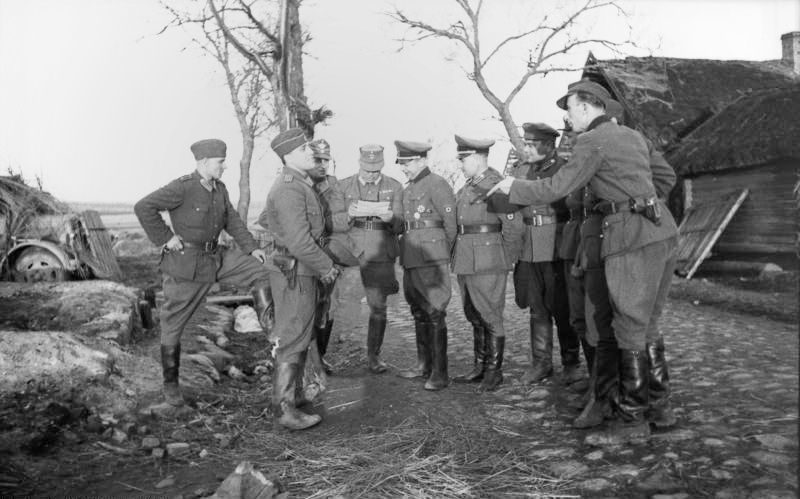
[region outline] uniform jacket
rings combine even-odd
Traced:
[[[456,233],[455,197],[449,184],[440,176],[426,168],[410,182],[403,192],[402,198],[404,219],[407,223],[417,221],[443,221],[444,228],[427,228],[405,231],[400,243],[401,249],[400,263],[406,268],[411,268],[436,265],[449,262]]]
[[[398,236],[403,230],[403,222],[402,185],[396,180],[383,174],[376,185],[362,185],[357,174],[341,180],[337,188],[343,198],[345,214],[352,204],[359,200],[388,202],[393,214],[389,230],[372,230],[353,226],[352,220],[348,225],[350,237],[363,252],[360,262],[392,262],[397,258],[399,251]],[[375,216],[374,220],[381,220]]]
[[[183,176],[149,194],[135,204],[134,211],[149,239],[157,246],[165,245],[176,233],[184,241],[199,244],[216,242],[222,229],[229,233],[245,253],[249,253],[259,247],[231,203],[225,185],[220,181],[213,181],[214,186],[210,191],[200,183],[202,178],[196,170],[191,174]],[[165,274],[181,279],[203,282],[214,282],[220,261],[219,255],[206,252],[199,249],[185,248],[180,251],[163,252],[160,268]],[[169,211],[172,229],[165,223],[160,211]]]
[[[338,187],[340,182],[335,176],[327,175],[325,179],[314,186],[320,197],[325,210],[326,228],[326,233],[341,232],[346,232],[349,228],[347,210],[341,190]]]
[[[558,255],[558,247],[564,223],[568,217],[565,205],[561,199],[551,203],[539,203],[523,206],[521,212],[523,217],[533,218],[538,215],[550,217],[557,217],[562,223],[552,223],[538,226],[525,224],[524,238],[520,260],[528,262],[542,262],[553,261]],[[516,171],[514,176],[521,179],[536,180],[553,177],[566,162],[553,152],[550,156],[536,163],[523,163]]]
[[[512,184],[509,198],[511,202],[521,204],[552,202],[581,187],[588,184],[593,194],[600,199],[620,203],[627,203],[630,198],[648,198],[656,196],[658,192],[667,192],[675,182],[675,173],[663,158],[641,134],[626,127],[615,124],[603,115],[593,121],[585,132],[578,136],[572,157],[553,177],[536,181],[516,181]],[[635,250],[649,244],[677,236],[677,227],[663,200],[658,199],[661,210],[661,224],[656,225],[642,215],[623,210],[605,217],[603,222],[602,258]]]
[[[333,267],[333,261],[319,244],[325,233],[325,209],[309,178],[301,173],[288,167],[284,167],[282,174],[274,183],[268,195],[265,208],[259,219],[264,221],[273,235],[276,245],[286,248],[290,254],[298,260],[297,274],[309,276],[326,274]]]
[[[504,273],[512,268],[519,256],[523,233],[522,219],[518,212],[514,213],[516,206],[509,209],[505,206],[511,206],[505,195],[495,193],[488,200],[482,195],[503,178],[495,169],[489,169],[482,174],[469,180],[458,192],[456,198],[457,225],[502,224],[502,232],[457,235],[453,260],[453,269],[456,274]]]
[[[558,248],[558,258],[565,260],[571,260],[575,259],[579,244],[580,238],[580,229],[583,222],[583,200],[584,194],[588,189],[582,188],[571,192],[564,198],[565,207],[569,213],[569,219],[564,225],[562,230],[560,242],[557,244]]]

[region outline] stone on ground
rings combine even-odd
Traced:
[[[284,486],[276,480],[271,480],[267,478],[260,472],[254,469],[253,465],[247,461],[243,461],[236,468],[223,482],[216,491],[209,499],[269,499],[283,497]]]
[[[240,305],[233,311],[234,321],[234,331],[238,333],[248,333],[261,332],[262,328],[259,322],[257,314],[253,307],[246,305]]]

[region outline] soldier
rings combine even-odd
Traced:
[[[217,138],[195,142],[189,147],[196,161],[196,170],[147,195],[133,206],[135,213],[150,240],[157,246],[162,246],[160,269],[163,274],[163,288],[165,300],[161,312],[161,355],[164,385],[163,389],[166,406],[183,406],[184,400],[179,387],[180,341],[184,328],[214,283],[221,282],[252,289],[257,311],[266,330],[271,325],[267,322],[272,308],[269,275],[264,265],[265,256],[232,205],[225,185],[219,180],[225,168],[226,144]],[[227,249],[218,245],[218,237],[223,228],[233,237],[241,249]],[[160,211],[169,211],[172,229],[165,223]]]
[[[273,405],[278,425],[293,430],[305,429],[320,422],[320,415],[302,413],[296,407],[303,402],[297,397],[302,391],[302,378],[308,347],[312,337],[315,310],[318,297],[318,279],[326,285],[334,282],[340,271],[320,244],[325,232],[324,208],[314,188],[308,173],[315,165],[310,147],[301,129],[293,128],[277,134],[270,145],[284,164],[282,174],[275,182],[269,192],[263,216],[275,239],[275,249],[271,256],[270,274],[276,311],[273,335],[276,339],[275,354],[276,365],[273,381]]]
[[[345,266],[357,264],[357,260],[353,261],[352,253],[355,249],[355,245],[347,237],[344,233],[349,229],[348,220],[342,195],[338,187],[338,181],[335,176],[328,174],[331,159],[329,143],[322,138],[309,143],[313,153],[315,166],[309,173],[324,209],[325,219],[325,237],[328,241],[323,246],[336,263]],[[336,289],[335,282],[327,285],[320,282],[320,295],[315,313],[314,335],[322,366],[327,375],[332,373],[332,367],[324,358],[328,346],[333,325],[333,316],[330,310]]]
[[[525,233],[520,259],[514,271],[515,299],[519,308],[530,308],[530,335],[532,358],[531,368],[523,376],[522,383],[537,383],[552,375],[553,321],[557,327],[563,371],[562,378],[567,385],[581,379],[577,370],[579,363],[579,340],[571,325],[563,262],[559,261],[557,243],[569,213],[561,199],[554,203],[539,203],[522,208]],[[525,156],[539,158],[534,161],[526,160],[516,172],[515,177],[533,180],[552,177],[565,163],[555,152],[555,138],[559,135],[556,130],[543,123],[524,123]]]
[[[416,368],[399,374],[403,378],[426,377],[425,390],[439,390],[445,388],[449,383],[447,368],[447,330],[445,321],[446,311],[451,295],[449,264],[456,232],[455,200],[451,186],[440,176],[431,172],[427,165],[427,153],[432,147],[428,144],[415,142],[395,141],[397,152],[397,163],[401,164],[410,184],[403,191],[403,212],[405,232],[400,242],[400,263],[404,268],[403,287],[406,300],[409,304],[414,319],[418,362]]]
[[[518,208],[509,204],[506,196],[496,194],[487,199],[484,194],[496,183],[502,179],[500,173],[488,166],[489,148],[494,144],[494,140],[474,140],[455,135],[457,150],[462,170],[467,180],[456,196],[457,235],[453,260],[453,270],[457,275],[465,316],[473,327],[474,363],[472,372],[454,379],[458,382],[481,382],[479,391],[493,391],[503,382],[502,367],[504,354],[505,336],[503,321],[507,275],[518,258],[522,240],[522,220],[513,213]]]
[[[402,186],[398,181],[381,173],[384,163],[383,146],[370,144],[360,147],[359,172],[341,181],[338,188],[343,195],[350,222],[349,236],[361,251],[360,262],[360,273],[370,311],[367,334],[367,351],[368,371],[377,374],[385,372],[388,366],[379,358],[387,321],[387,297],[400,291],[395,274],[394,264],[399,251],[397,236],[403,232]],[[358,209],[360,202],[387,202],[387,210],[375,215],[364,216]]]
[[[504,179],[494,189],[510,193],[510,201],[525,204],[551,202],[587,184],[600,201],[592,208],[604,215],[601,251],[613,314],[613,330],[619,348],[611,360],[605,359],[599,342],[596,357],[599,377],[604,361],[619,366],[618,395],[612,397],[618,422],[610,428],[607,437],[617,441],[650,435],[648,420],[658,427],[675,422],[668,405],[667,369],[662,338],[658,331],[658,320],[666,299],[676,259],[677,227],[663,200],[659,198],[654,182],[666,184],[674,183],[674,174],[658,152],[638,133],[612,122],[604,112],[611,95],[602,86],[590,81],[582,81],[572,85],[557,104],[566,111],[576,132],[584,132],[578,137],[571,160],[552,178],[535,181]]]

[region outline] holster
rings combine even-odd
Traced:
[[[297,259],[291,255],[281,254],[276,252],[272,256],[274,265],[279,269],[286,279],[288,283],[288,287],[292,289],[296,286],[297,266]]]

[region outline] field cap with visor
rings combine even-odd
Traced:
[[[488,154],[490,147],[494,145],[496,141],[489,139],[476,139],[466,138],[456,134],[454,135],[457,148],[457,153],[458,159],[463,159],[468,156],[474,154]]]
[[[569,96],[580,92],[584,92],[592,95],[602,102],[603,106],[608,108],[608,103],[611,99],[609,92],[601,85],[588,79],[584,79],[577,82],[571,83],[568,87],[567,94],[556,101],[557,106],[562,109],[567,110],[567,100]]]
[[[394,143],[397,150],[396,163],[404,163],[416,159],[427,157],[427,152],[433,148],[430,144],[419,142],[394,140]]]
[[[384,167],[384,157],[383,155],[384,147],[376,144],[366,144],[359,148],[360,155],[359,162],[360,167],[369,172],[378,172]]]

